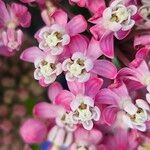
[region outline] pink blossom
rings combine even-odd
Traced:
[[[103,80],[99,78],[93,77],[95,78],[91,78],[88,82],[84,83],[74,82],[68,82],[68,86],[70,90],[71,91],[64,90],[59,93],[56,97],[54,101],[55,104],[63,106],[69,113],[70,114],[74,124],[82,124],[85,129],[90,130],[93,128],[93,120],[97,122],[100,118],[100,114],[101,114],[100,110],[95,104],[95,96],[98,92],[101,87]]]
[[[80,150],[84,149],[93,150],[97,150],[97,147],[99,143],[102,138],[102,134],[99,130],[95,129],[93,129],[89,131],[82,128],[80,128],[76,130],[75,135],[75,141],[71,146],[70,150]]]
[[[136,14],[137,10],[136,6],[132,5],[128,5],[130,4],[124,2],[121,0],[116,0],[112,2],[109,7],[104,10],[102,14],[102,12],[97,12],[89,21],[95,24],[97,24],[90,29],[90,30],[93,35],[95,38],[100,40],[100,46],[102,50],[103,54],[110,58],[112,58],[114,57],[114,53],[113,36],[120,40],[126,37],[129,33],[132,27],[134,26],[135,22],[132,18]]]
[[[62,53],[66,45],[68,45],[70,42],[71,38],[79,33],[86,31],[87,25],[86,21],[82,15],[78,15],[74,17],[67,23],[68,18],[66,13],[62,11],[62,13],[58,12],[59,13],[55,12],[54,16],[53,14],[53,19],[56,21],[50,26],[46,26],[41,29],[37,32],[35,36],[39,43],[39,48],[40,48],[44,51],[49,52],[53,55],[58,55]]]
[[[108,125],[112,124],[116,121],[117,117],[120,119],[121,119],[120,125],[122,125],[124,126],[122,127],[127,127],[135,129],[142,131],[146,131],[146,124],[149,120],[150,107],[146,101],[142,99],[136,99],[135,102],[135,104],[132,98],[129,94],[125,85],[123,83],[122,85],[116,88],[115,87],[110,89],[102,89],[98,94],[96,98],[98,103],[105,104],[109,106],[105,108],[102,113],[104,120]],[[125,124],[124,125],[122,123],[122,120]],[[117,115],[118,113],[119,117]]]
[[[13,3],[9,6],[7,8],[2,0],[0,0],[0,8],[2,12],[1,14],[0,12],[0,26],[1,30],[0,37],[0,55],[9,56],[13,56],[16,50],[17,51],[18,51],[22,43],[23,39],[23,34],[21,30],[20,29],[16,29],[18,26],[23,27],[29,27],[31,22],[31,16],[26,7],[20,4],[14,3]]]
[[[14,3],[12,3],[10,7],[6,7],[3,1],[1,0],[0,3],[0,8],[3,13],[0,14],[0,18],[1,22],[0,25],[1,29],[3,27],[14,28],[18,26],[25,27],[29,27],[31,22],[31,16],[26,7],[20,4]]]
[[[105,5],[103,0],[92,0],[94,1],[88,0],[69,0],[70,4],[74,4],[75,2],[78,6],[83,7],[85,7],[89,9],[90,11],[94,13],[98,11],[99,10],[101,10],[105,8]]]
[[[70,57],[64,60],[63,64],[62,65],[63,71],[67,72],[66,73],[66,80],[68,81],[72,81],[85,82],[89,80],[92,74],[94,74],[102,76],[107,78],[114,79],[116,76],[117,70],[115,66],[110,62],[105,60],[97,60],[100,55],[101,57],[101,50],[99,46],[99,42],[93,39],[92,38],[88,45],[88,43],[85,38],[79,35],[73,37],[69,45],[68,51],[70,51]],[[78,44],[81,43],[83,44]]]
[[[36,119],[29,119],[21,126],[20,131],[20,133],[22,137],[25,142],[31,144],[36,143],[40,143],[44,141],[46,137],[47,133],[47,129],[44,123],[43,122]]]
[[[35,69],[34,74],[34,78],[37,80],[39,80],[39,84],[42,86],[46,86],[52,83],[56,80],[57,76],[61,74],[62,70],[61,65],[61,63],[59,63],[58,58],[42,51],[37,47],[33,47],[26,49],[21,55],[20,57],[21,59],[29,62],[34,63]]]

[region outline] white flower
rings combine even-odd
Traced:
[[[58,55],[62,53],[65,45],[67,45],[70,41],[70,37],[67,33],[64,28],[57,24],[55,24],[49,27],[45,27],[40,30],[38,35],[40,40],[39,41],[39,48],[45,51],[50,51],[52,55]]]
[[[116,32],[122,29],[122,30],[126,31],[130,29],[134,26],[135,22],[131,17],[136,14],[137,10],[137,7],[133,5],[131,5],[126,7],[123,2],[122,0],[115,0],[115,1],[111,3],[110,7],[106,8],[103,13],[103,23],[104,27],[105,27],[110,30]]]
[[[49,84],[55,81],[55,80],[60,73],[61,75],[62,70],[61,63],[57,63],[57,61],[56,57],[48,55],[49,56],[47,56],[44,58],[36,59],[36,61],[34,62],[36,70],[34,72],[34,78],[37,80],[39,80],[43,78],[45,83],[48,84]]]
[[[150,109],[148,105],[144,100],[140,99],[138,99],[137,101],[136,99],[136,103],[135,105],[131,102],[126,103],[124,106],[124,111],[127,112],[123,115],[123,119],[126,124],[131,128],[133,128],[137,129],[141,131],[146,131],[146,121],[150,120],[149,119],[149,113]]]
[[[66,72],[66,80],[71,81],[77,80],[79,82],[86,82],[90,77],[90,71],[93,67],[93,62],[88,58],[81,53],[79,52],[75,52],[77,53],[74,53],[72,57],[65,60],[62,65],[63,70]]]
[[[92,120],[98,121],[100,117],[100,111],[98,107],[96,106],[94,106],[94,100],[91,98],[87,96],[79,95],[77,95],[75,99],[71,102],[70,106],[73,112],[73,118],[75,122],[80,123],[82,124],[85,129],[90,130],[93,128],[93,122]]]

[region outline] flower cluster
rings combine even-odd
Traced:
[[[150,48],[150,4],[149,0],[113,0],[109,1],[103,0],[70,0],[66,1],[62,0],[19,0],[28,7],[37,6],[39,9],[43,23],[35,33],[31,39],[37,43],[33,42],[32,46],[26,48],[21,52],[20,59],[34,64],[34,71],[33,75],[35,80],[38,80],[39,85],[48,89],[48,94],[49,102],[43,101],[35,105],[33,109],[33,117],[24,122],[20,129],[21,136],[27,145],[27,149],[29,149],[29,144],[39,144],[41,150],[137,150],[150,149],[150,68],[149,54]],[[20,4],[13,3],[7,6],[0,0],[0,8],[2,12],[0,15],[1,38],[2,48],[0,48],[0,54],[9,56],[21,47],[23,32],[18,27],[30,27],[31,16],[26,7]],[[77,14],[70,10],[77,7],[82,12]]]

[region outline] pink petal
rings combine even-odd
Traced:
[[[10,51],[12,50],[6,46],[0,46],[0,55],[4,56],[9,57],[13,56],[15,53]]]
[[[92,71],[93,72],[97,74],[106,78],[113,79],[115,79],[117,74],[117,69],[114,64],[106,60],[96,60],[94,63],[94,67]]]
[[[78,35],[75,36],[71,38],[71,40],[68,46],[70,51],[72,54],[76,52],[80,52],[84,54],[86,52],[87,48],[87,43],[86,39],[82,36],[78,34]]]
[[[104,89],[100,90],[98,94],[97,93],[95,100],[96,98],[96,102],[100,104],[108,104],[117,105],[117,102],[120,100],[119,96],[118,96],[113,92],[109,89]]]
[[[39,103],[34,106],[33,113],[34,115],[41,118],[48,119],[56,118],[57,117],[59,112],[64,112],[64,109],[62,107],[55,105],[50,104],[46,102],[43,102]]]
[[[86,89],[85,93],[86,95],[91,97],[94,98],[95,98],[96,93],[97,94],[101,87],[103,83],[103,80],[99,78],[95,77],[93,78],[92,78],[87,82],[85,84]]]
[[[104,120],[106,124],[111,125],[116,121],[117,114],[118,110],[118,108],[113,106],[108,106],[110,107],[106,107],[103,111],[102,113],[103,117]]]
[[[53,15],[53,17],[56,23],[60,24],[61,25],[65,26],[67,23],[68,18],[67,13],[60,9],[59,9],[55,11]]]
[[[92,38],[90,42],[88,47],[87,56],[94,60],[101,56],[102,54],[102,52],[100,48],[99,41],[98,41],[93,38]]]
[[[102,13],[106,7],[105,4],[104,0],[92,0],[94,1],[89,0],[88,5],[89,6],[87,6],[90,11],[94,13],[96,13],[99,9],[101,12]]]
[[[9,20],[10,16],[9,18],[9,14],[6,7],[4,2],[1,0],[0,1],[0,11],[1,9],[0,18],[0,27],[4,27],[5,23]]]
[[[55,82],[49,86],[48,91],[48,96],[51,101],[54,101],[56,97],[63,89],[63,88],[60,83],[56,82]]]
[[[69,33],[69,35],[73,36],[77,34],[85,31],[87,27],[87,23],[85,19],[82,15],[78,15],[76,16],[69,21],[67,25],[67,29]]]
[[[113,41],[114,37],[113,39],[113,33],[111,32],[107,32],[101,37],[100,42],[100,46],[102,51],[104,55],[112,59],[114,56],[114,39]]]
[[[67,82],[68,86],[70,90],[74,95],[81,94],[83,95],[85,92],[85,87],[84,83],[76,82],[78,81],[75,81],[71,82]]]
[[[119,31],[115,33],[115,37],[120,40],[125,39],[123,38],[127,37],[130,32],[130,30],[125,31],[119,30]]]
[[[32,62],[32,63],[38,58],[40,58],[44,56],[44,53],[37,47],[31,47],[23,51],[20,57],[20,59],[21,59],[28,62]]]
[[[93,129],[89,131],[82,128],[78,128],[75,133],[75,137],[77,141],[77,142],[84,141],[90,144],[93,144],[94,145],[98,143],[102,138],[102,134],[99,130]]]
[[[62,105],[65,109],[69,111],[70,109],[70,104],[71,102],[75,97],[72,93],[66,90],[64,90],[59,94],[58,94],[54,102],[58,105]]]
[[[28,11],[27,7],[26,7],[23,5],[15,3],[12,3],[11,8],[13,12],[17,18],[18,19],[18,23],[23,27],[29,27],[31,23],[31,15]]]
[[[36,143],[40,143],[44,141],[46,137],[47,131],[47,129],[44,123],[36,119],[29,119],[21,126],[20,131],[20,133],[22,137],[25,142],[31,144]]]

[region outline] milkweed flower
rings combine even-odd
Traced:
[[[32,47],[27,49],[21,54],[20,59],[21,57],[21,59],[29,62],[34,63],[35,69],[34,74],[34,78],[37,80],[39,80],[39,84],[42,86],[46,86],[52,83],[56,80],[57,76],[61,74],[62,73],[62,69],[61,64],[56,56],[53,56],[47,53],[42,51],[37,47]]]
[[[98,93],[96,98],[98,102],[99,103],[108,105],[109,106],[105,108],[102,113],[104,118],[104,121],[108,124],[110,125],[116,122],[117,116],[118,113],[121,112],[121,119],[125,124],[126,126],[130,128],[135,129],[142,131],[146,131],[147,127],[147,125],[146,125],[149,120],[150,114],[150,108],[148,104],[145,100],[141,99],[135,99],[137,100],[133,101],[129,94],[127,89],[125,85],[122,83],[123,84],[116,88],[107,89],[103,89]]]
[[[75,133],[75,139],[74,143],[70,146],[70,150],[81,150],[83,149],[96,150],[98,146],[100,141],[101,141],[102,137],[102,135],[101,131],[97,130],[98,129],[93,129],[89,131],[82,128],[78,128]]]
[[[108,7],[102,12],[97,12],[89,21],[97,25],[91,27],[90,31],[97,40],[98,38],[100,42],[100,46],[102,50],[102,51],[107,57],[112,58],[114,57],[114,51],[113,36],[120,40],[124,39],[129,33],[132,27],[134,26],[135,22],[133,17],[137,12],[137,7],[134,5],[130,5],[121,0],[116,0],[112,2],[109,7]]]
[[[54,101],[55,104],[63,106],[72,116],[72,121],[73,119],[74,124],[82,124],[85,129],[90,130],[92,129],[94,124],[93,121],[97,121],[100,119],[100,115],[101,113],[99,108],[95,104],[95,97],[99,90],[102,85],[103,81],[102,79],[94,77],[95,78],[91,78],[88,82],[84,83],[74,82],[68,82],[68,84],[70,91],[64,90],[60,92],[57,96]]]
[[[23,39],[23,32],[19,29],[16,28],[21,27],[26,28],[30,26],[31,20],[31,16],[26,7],[20,4],[14,3],[13,2],[10,6],[6,7],[4,2],[1,0],[0,3],[0,8],[2,12],[0,15],[0,30],[1,28],[0,38],[1,42],[0,43],[0,54],[6,56],[12,56],[17,49],[18,51],[22,43]]]
[[[85,38],[79,35],[73,37],[68,48],[68,50],[70,53],[70,58],[68,55],[68,58],[63,61],[62,66],[63,71],[66,73],[66,80],[68,81],[72,81],[85,82],[89,80],[92,75],[93,74],[102,76],[110,79],[114,79],[116,77],[117,71],[116,67],[110,62],[106,60],[97,60],[102,54],[99,46],[99,42],[93,39],[92,38],[88,45],[88,43]],[[81,43],[82,43],[82,45],[78,44]]]
[[[49,52],[53,55],[58,55],[62,53],[66,45],[67,46],[69,44],[72,37],[80,33],[85,31],[87,27],[87,23],[83,16],[82,15],[78,15],[74,17],[68,22],[67,23],[68,17],[66,13],[62,11],[63,12],[56,12],[53,16],[53,18],[55,21],[52,25],[48,26],[46,26],[41,29],[35,34],[35,38],[38,40],[39,44],[39,48],[43,50],[44,51]]]

